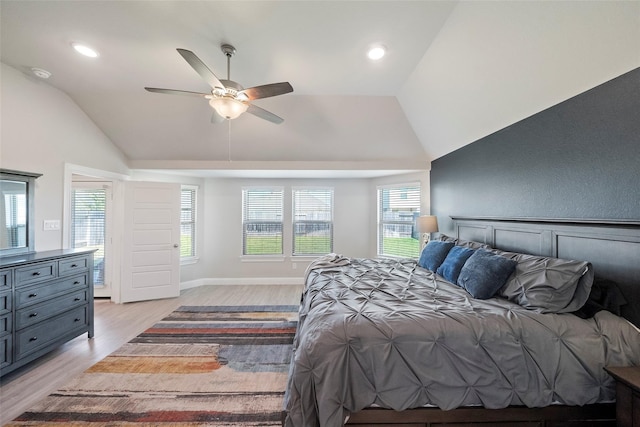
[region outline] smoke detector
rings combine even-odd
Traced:
[[[48,71],[40,68],[34,67],[32,69],[31,67],[31,72],[37,77],[41,79],[46,79],[50,78],[52,74]]]

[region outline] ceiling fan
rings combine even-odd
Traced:
[[[236,118],[246,111],[251,114],[276,124],[282,123],[284,119],[251,103],[253,100],[285,94],[294,91],[289,82],[273,83],[244,89],[241,85],[234,81],[230,80],[230,60],[237,50],[229,44],[224,44],[220,47],[227,58],[227,80],[219,80],[214,73],[191,51],[184,49],[177,49],[178,52],[189,64],[212,88],[211,93],[203,93],[179,90],[145,87],[148,92],[196,96],[209,99],[209,103],[214,110],[211,120],[212,123],[217,123],[227,119],[232,119]]]

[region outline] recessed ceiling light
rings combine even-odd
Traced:
[[[83,55],[88,57],[95,58],[99,56],[98,52],[91,48],[83,44],[75,42],[71,44],[74,49],[79,53]]]
[[[32,68],[31,69],[32,73],[37,77],[43,79],[47,79],[51,77],[51,73],[48,71],[40,68],[34,67]]]
[[[378,60],[382,58],[385,54],[386,50],[384,46],[381,46],[377,45],[379,46],[374,46],[370,48],[367,54],[368,57],[372,60]]]

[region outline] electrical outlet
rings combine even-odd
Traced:
[[[60,230],[60,220],[44,220],[43,223],[43,230],[46,231]]]
[[[297,263],[292,263],[292,269],[295,269],[293,270],[297,269]]]

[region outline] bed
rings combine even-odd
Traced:
[[[638,296],[640,233],[636,224],[535,221],[516,219],[455,218],[455,237],[442,236],[440,241],[450,247],[437,265],[424,266],[435,259],[353,259],[332,254],[314,261],[307,271],[285,402],[284,426],[401,425],[407,426],[464,425],[481,422],[507,426],[562,425],[614,425],[615,383],[604,370],[605,366],[640,366],[640,332],[634,324],[639,322],[634,302]],[[475,285],[498,280],[496,275],[476,280],[478,263],[480,256],[499,262],[510,261],[504,280],[491,296]],[[607,310],[585,310],[591,301],[594,280],[601,285],[613,282],[621,298]],[[472,251],[453,272],[438,268],[447,262],[451,249]]]

